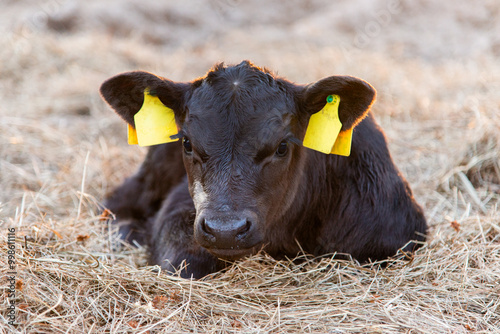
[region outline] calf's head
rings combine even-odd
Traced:
[[[173,109],[182,144],[184,165],[187,173],[189,188],[196,210],[194,226],[194,239],[218,258],[235,259],[254,252],[263,246],[267,227],[280,220],[294,202],[303,176],[304,166],[309,150],[301,146],[310,116],[323,108],[328,94],[340,95],[339,117],[344,131],[352,128],[365,116],[375,96],[375,91],[370,85],[360,79],[344,76],[332,76],[308,85],[296,85],[244,61],[236,66],[217,65],[204,77],[189,83],[178,83],[144,72],[128,72],[109,79],[101,87],[102,96],[126,122],[134,126],[134,116],[142,106],[145,89],[157,96],[164,105]],[[170,157],[165,157],[166,165]]]

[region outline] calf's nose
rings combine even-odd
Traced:
[[[245,243],[244,241],[252,229],[252,223],[249,218],[227,219],[213,219],[203,218],[200,223],[200,228],[204,238],[212,247],[223,249],[237,248]]]

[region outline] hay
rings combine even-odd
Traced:
[[[16,227],[16,327],[7,325],[8,281],[3,277],[0,319],[0,332],[43,333],[217,333],[221,332],[414,333],[500,333],[500,119],[498,21],[493,19],[498,11],[495,1],[441,4],[423,0],[404,5],[373,35],[365,46],[354,42],[389,4],[383,1],[326,2],[320,1],[261,2],[211,1],[189,5],[159,4],[110,1],[104,6],[93,0],[83,5],[59,0],[31,6],[29,1],[7,2],[0,25],[0,60],[0,268],[8,268],[8,228]],[[355,262],[301,257],[296,261],[276,261],[262,253],[237,263],[198,282],[169,276],[146,264],[145,249],[120,244],[108,218],[100,216],[104,195],[136,169],[146,151],[126,144],[124,124],[101,102],[96,90],[104,79],[124,70],[145,69],[180,81],[198,77],[217,61],[236,62],[248,58],[298,82],[309,82],[334,73],[357,75],[371,82],[379,92],[374,112],[385,130],[395,161],[411,183],[418,201],[424,206],[430,225],[429,240],[409,261],[397,259],[380,266],[361,266]]]
[[[499,279],[500,238],[497,215],[489,218],[467,217],[458,226],[446,225],[434,231],[432,240],[409,261],[397,260],[390,262],[383,269],[379,266],[363,266],[347,261],[334,261],[330,258],[310,259],[303,257],[297,261],[276,261],[263,254],[242,261],[222,272],[198,281],[186,280],[158,273],[158,268],[144,266],[143,251],[135,248],[112,251],[114,236],[106,232],[107,223],[98,217],[76,220],[41,223],[22,229],[18,236],[18,244],[24,246],[18,257],[22,287],[20,291],[18,320],[24,332],[70,332],[74,333],[105,332],[146,332],[153,329],[167,333],[174,332],[373,332],[389,333],[412,332],[495,332],[500,321]]]

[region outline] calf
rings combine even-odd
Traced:
[[[116,214],[121,233],[125,240],[148,244],[151,264],[157,264],[171,272],[182,268],[181,275],[185,277],[201,277],[222,268],[226,260],[235,260],[262,250],[277,258],[296,256],[301,250],[314,255],[334,253],[347,254],[362,262],[387,258],[399,250],[412,251],[424,240],[427,226],[421,207],[415,201],[409,186],[392,161],[384,135],[369,110],[377,94],[372,86],[360,79],[347,76],[332,76],[308,85],[297,85],[244,61],[236,66],[216,65],[206,76],[187,83],[178,83],[144,72],[132,72],[120,74],[104,82],[100,90],[103,98],[128,124],[133,136],[134,126],[145,135],[167,135],[163,142],[180,139],[179,141],[151,146],[139,171],[120,186],[107,198],[106,206]],[[311,128],[312,117],[332,103],[332,95],[338,100],[338,130],[326,128],[324,135],[347,139],[342,155],[322,153],[302,146],[304,137],[318,135]],[[138,111],[144,109],[147,103],[146,99],[156,99],[156,105],[171,113],[175,120],[173,132],[149,128],[139,129]],[[352,132],[352,144],[349,155],[349,136]]]

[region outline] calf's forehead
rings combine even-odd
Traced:
[[[229,139],[237,139],[245,141],[259,141],[280,140],[273,137],[284,136],[289,129],[291,117],[295,111],[295,106],[291,94],[271,86],[261,85],[260,87],[249,85],[238,87],[230,87],[239,85],[232,83],[223,87],[214,87],[207,84],[195,89],[188,104],[188,114],[185,127],[191,136],[196,136]]]

